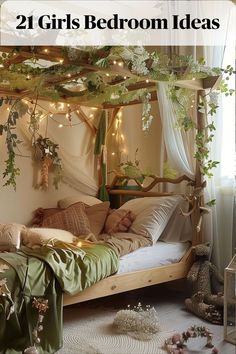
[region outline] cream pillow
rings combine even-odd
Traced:
[[[91,206],[97,204],[102,203],[102,201],[95,197],[86,195],[82,195],[80,196],[73,196],[67,197],[58,201],[58,207],[63,209],[69,207],[69,206],[78,202],[82,202],[87,205]]]
[[[32,248],[36,248],[41,246],[48,241],[52,239],[54,239],[69,243],[73,243],[73,241],[78,240],[71,232],[65,230],[50,228],[26,228],[22,230],[21,234],[21,238],[22,244],[28,247]]]
[[[132,199],[121,206],[121,209],[125,209],[132,210],[136,217],[129,230],[129,232],[144,236],[151,240],[153,244],[157,242],[173,213],[182,199],[182,196],[168,196],[166,197],[148,197]]]
[[[54,238],[61,241],[69,243],[73,243],[73,240],[78,238],[71,233],[71,232],[65,230],[52,228],[30,228],[30,230],[39,234],[42,241],[46,241],[52,238]]]

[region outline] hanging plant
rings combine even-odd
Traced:
[[[54,143],[48,138],[44,138],[40,135],[36,140],[33,145],[33,146],[35,150],[35,157],[36,159],[41,161],[41,181],[40,185],[43,189],[48,188],[48,184],[49,170],[52,167],[56,168],[55,169],[56,174],[55,172],[53,183],[56,188],[58,188],[58,184],[61,179],[61,177],[62,165],[61,160],[58,154],[59,145]]]
[[[201,173],[208,177],[213,177],[212,169],[217,167],[220,162],[209,159],[210,151],[209,143],[211,143],[214,137],[214,132],[216,129],[213,118],[217,111],[218,105],[218,96],[221,92],[227,96],[232,96],[235,90],[229,88],[228,84],[225,80],[229,80],[230,75],[235,74],[235,72],[229,64],[226,69],[216,68],[210,69],[209,67],[205,67],[205,72],[209,74],[213,72],[216,74],[223,73],[226,75],[225,79],[221,81],[217,88],[208,92],[205,96],[199,96],[198,111],[210,118],[208,124],[197,132],[195,136],[196,150],[194,157],[198,160]],[[177,126],[187,132],[189,129],[197,129],[195,122],[192,120],[190,112],[194,102],[194,93],[190,90],[177,87],[173,85],[168,89],[168,95],[175,106],[177,117]],[[194,68],[195,72],[199,71],[204,72],[204,59],[201,58],[196,64],[190,61],[192,69]]]

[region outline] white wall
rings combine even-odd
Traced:
[[[67,185],[63,183],[59,183],[59,188],[57,191],[52,184],[52,175],[49,176],[49,186],[47,190],[35,189],[35,180],[40,181],[40,170],[32,160],[32,150],[30,148],[29,134],[27,128],[22,136],[19,126],[20,122],[18,124],[17,134],[23,142],[20,146],[20,153],[29,157],[16,157],[16,163],[21,171],[20,176],[17,177],[17,182],[16,191],[11,187],[2,187],[6,181],[2,176],[5,169],[5,161],[7,157],[5,142],[5,135],[0,137],[0,223],[14,222],[26,224],[31,220],[32,215],[32,211],[39,207],[55,207],[59,199],[81,193]],[[84,123],[71,127],[58,128],[58,123],[51,121],[48,124],[47,130],[50,138],[50,131],[53,138],[57,136],[57,141],[61,141],[61,148],[63,147],[75,156],[86,154],[89,150],[93,151],[93,143],[90,139],[88,144],[88,129]],[[0,124],[3,124],[7,118],[6,106],[1,108],[0,113]],[[41,132],[45,135],[47,122],[43,121],[41,124]],[[76,117],[72,122],[79,123],[82,122]],[[54,116],[59,122],[62,116]],[[25,117],[20,120],[28,121],[28,117]]]

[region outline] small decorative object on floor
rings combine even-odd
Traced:
[[[206,337],[207,343],[206,342],[206,347],[212,349],[211,354],[218,354],[218,349],[213,346],[212,342],[213,336],[212,334],[206,327],[202,326],[191,326],[187,331],[182,333],[183,334],[177,333],[173,335],[173,336],[166,340],[165,341],[164,349],[170,354],[182,354],[187,353],[186,349],[186,345],[185,343],[191,338],[202,337]]]
[[[236,291],[235,293],[236,285],[236,255],[234,255],[234,257],[226,268],[224,277],[225,281],[224,292],[225,293],[224,298],[224,339],[229,342],[235,345],[236,345]]]
[[[198,316],[213,323],[218,324],[223,324],[223,278],[220,274],[215,266],[208,260],[210,251],[209,245],[205,244],[200,244],[195,247],[196,260],[192,266],[187,276],[187,281],[191,286],[193,294],[191,298],[187,298],[185,301],[186,308]]]
[[[49,307],[48,305],[48,301],[47,299],[37,298],[34,297],[32,304],[32,307],[38,310],[38,319],[36,324],[33,330],[33,346],[25,349],[24,352],[24,354],[39,354],[39,352],[37,348],[36,349],[36,345],[40,344],[40,340],[39,333],[40,332],[43,330],[43,325],[42,325],[44,317],[45,312],[47,311]]]
[[[39,354],[39,352],[35,346],[31,346],[33,347],[26,348],[24,351],[24,354]]]
[[[120,310],[116,315],[113,324],[116,329],[118,333],[124,333],[136,339],[141,340],[150,340],[154,334],[158,332],[160,329],[159,321],[157,313],[154,307],[150,307],[148,304],[144,310],[139,302],[138,305],[131,309],[129,304],[127,310]]]

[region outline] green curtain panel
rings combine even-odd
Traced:
[[[109,196],[106,187],[106,175],[107,171],[106,164],[106,160],[103,155],[104,153],[104,148],[103,148],[106,144],[106,136],[107,124],[106,113],[104,110],[101,115],[99,124],[96,137],[94,150],[94,154],[96,155],[100,155],[101,165],[101,173],[102,181],[101,185],[99,189],[99,199],[104,201],[108,201],[109,200]]]

